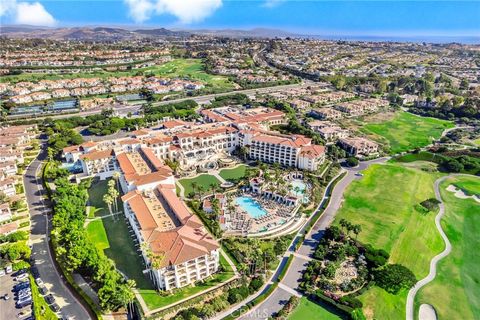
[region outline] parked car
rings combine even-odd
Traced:
[[[31,272],[34,277],[35,278],[39,278],[39,272],[37,267],[36,266],[32,266],[31,268]]]
[[[26,291],[21,293],[20,294],[19,292],[18,297],[19,302],[20,300],[24,300],[30,298],[31,298],[32,294],[31,291]]]
[[[4,269],[0,269],[0,277],[4,276],[6,273]]]
[[[9,300],[10,298],[8,294],[9,293],[5,294],[1,297],[5,300]]]
[[[12,273],[13,269],[11,265],[7,265],[9,266],[6,266],[5,270],[7,274]]]
[[[35,280],[35,281],[38,286],[42,286],[44,285],[44,281],[43,283],[42,279],[37,277]]]
[[[55,303],[55,299],[52,294],[50,294],[46,296],[45,299],[46,300],[48,304],[53,304]]]
[[[52,310],[54,310],[56,312],[60,311],[60,308],[58,304],[55,303],[51,305]]]
[[[40,294],[43,295],[47,294],[48,290],[45,286],[39,286],[38,289]]]
[[[22,308],[26,306],[31,304],[32,303],[32,299],[31,297],[23,300],[21,300],[17,301],[17,305],[16,303],[17,308]]]
[[[15,277],[15,280],[18,281],[23,280],[27,278],[28,278],[28,274],[27,273],[23,273]]]
[[[13,289],[15,290],[13,291],[19,291],[26,288],[30,288],[30,284],[29,281],[23,281],[25,282],[21,282],[15,285]]]

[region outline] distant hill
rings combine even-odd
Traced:
[[[132,31],[134,32],[141,35],[159,37],[187,37],[191,34],[189,32],[178,30],[180,31],[174,31],[163,28],[160,28],[156,29],[142,29]]]
[[[299,36],[282,30],[263,28],[259,28],[248,30],[225,29],[219,30],[211,30],[207,29],[197,30],[171,30],[164,28],[142,29],[130,30],[125,28],[109,27],[102,26],[94,27],[51,28],[20,25],[6,25],[0,27],[0,34],[13,38],[36,38],[64,40],[93,40],[97,41],[120,40],[147,38],[187,37],[193,34],[200,35],[206,35],[237,38],[253,37],[262,38],[287,37],[297,37]]]

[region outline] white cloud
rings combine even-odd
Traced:
[[[10,14],[15,11],[16,5],[16,1],[14,0],[1,0],[0,3],[0,17],[4,16],[5,15]]]
[[[24,24],[40,26],[52,26],[56,24],[56,22],[52,15],[38,2],[32,3],[21,2],[17,4],[15,19],[15,23],[20,24]]]
[[[180,23],[187,24],[200,21],[211,15],[215,11],[222,6],[222,0],[124,0],[129,9],[129,15],[138,23],[146,21],[153,15],[171,14],[178,18]]]
[[[56,21],[53,17],[44,7],[41,3],[37,2],[32,3],[26,2],[18,2],[18,4],[16,0],[0,0],[0,17],[7,16],[12,17],[15,24],[22,24],[40,26],[52,26],[56,24]]]

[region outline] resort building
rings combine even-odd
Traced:
[[[79,159],[81,160],[82,168],[84,173],[88,176],[99,176],[103,180],[107,178],[112,176],[115,171],[118,171],[118,168],[114,150],[112,149],[105,149],[107,150],[94,151],[80,155]]]
[[[150,276],[156,287],[161,290],[170,290],[190,285],[211,275],[219,270],[219,246],[217,242],[205,229],[202,223],[197,216],[192,215],[184,203],[175,195],[175,185],[160,185],[152,190],[142,192],[138,190],[131,191],[122,197],[125,215],[128,219],[141,248],[147,243],[148,250],[142,250],[142,256],[149,270]]]
[[[175,183],[172,171],[169,167],[164,165],[162,161],[158,159],[150,148],[141,148],[137,151],[121,153],[117,157],[118,164],[121,172],[120,181],[121,186],[124,193],[127,193],[136,189],[140,191],[150,190],[155,188],[160,184],[167,184],[174,185]]]
[[[344,138],[339,140],[339,145],[351,156],[360,157],[360,158],[378,154],[378,144],[375,143],[365,138],[359,137],[355,137],[351,138]]]
[[[322,146],[312,145],[311,139],[305,137],[300,135],[294,135],[290,136],[257,131],[253,130],[242,130],[240,133],[240,141],[242,146],[248,147],[249,152],[248,156],[252,159],[268,163],[278,163],[283,166],[292,167],[313,171],[317,169],[320,164],[325,160],[325,148]]]

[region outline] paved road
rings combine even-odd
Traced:
[[[381,158],[373,160],[361,162],[359,166],[355,168],[346,168],[347,173],[335,186],[332,192],[330,202],[319,219],[306,236],[302,244],[295,253],[289,268],[281,282],[282,285],[276,288],[268,298],[261,304],[249,311],[243,308],[251,299],[248,299],[241,304],[215,317],[214,319],[220,319],[231,313],[235,314],[246,310],[246,312],[240,319],[248,320],[255,319],[266,319],[279,311],[294,293],[297,296],[302,294],[297,291],[303,272],[312,256],[315,249],[325,230],[332,222],[342,202],[344,192],[351,182],[362,177],[356,174],[375,163],[383,163],[389,158]],[[279,268],[271,279],[276,279],[286,263],[288,256],[294,252],[293,250],[294,244],[283,257]],[[304,229],[302,228],[298,234],[302,233]],[[265,293],[264,289],[260,294]]]
[[[430,265],[430,270],[428,275],[423,279],[417,282],[414,287],[410,289],[407,297],[406,308],[406,320],[413,320],[415,311],[414,306],[414,300],[417,293],[421,288],[430,282],[435,278],[437,265],[440,260],[449,255],[450,251],[451,253],[452,246],[441,225],[441,220],[445,213],[445,208],[444,203],[441,197],[439,186],[444,180],[455,175],[450,175],[439,178],[435,181],[434,186],[435,195],[436,199],[440,201],[439,208],[439,212],[435,219],[435,223],[436,227],[439,232],[445,243],[445,249],[441,253],[437,255],[431,260]]]
[[[48,237],[50,226],[48,219],[49,208],[47,207],[43,197],[45,193],[41,181],[38,177],[41,169],[41,162],[45,157],[45,150],[43,150],[38,157],[28,167],[24,176],[25,193],[27,198],[32,225],[31,232],[32,256],[38,269],[41,279],[44,281],[45,285],[53,295],[61,308],[61,315],[75,319],[81,320],[92,319],[85,308],[68,289],[54,263],[52,255],[48,243]]]
[[[311,85],[313,83],[309,81],[305,81],[301,83],[262,88],[231,91],[223,93],[205,95],[203,96],[195,96],[152,103],[153,106],[165,105],[168,104],[175,103],[187,100],[193,100],[200,104],[205,104],[217,97],[240,93],[250,95],[258,93],[263,93],[263,94],[271,92],[282,91],[286,89],[295,88]],[[97,109],[71,114],[65,114],[42,116],[34,118],[39,120],[47,118],[57,119],[68,118],[74,116],[79,116],[84,117],[90,115],[101,113],[102,109]],[[140,110],[142,104],[137,105],[131,105],[115,108],[115,111],[123,114],[134,113]],[[7,120],[15,121],[25,119],[24,117],[12,117]]]

